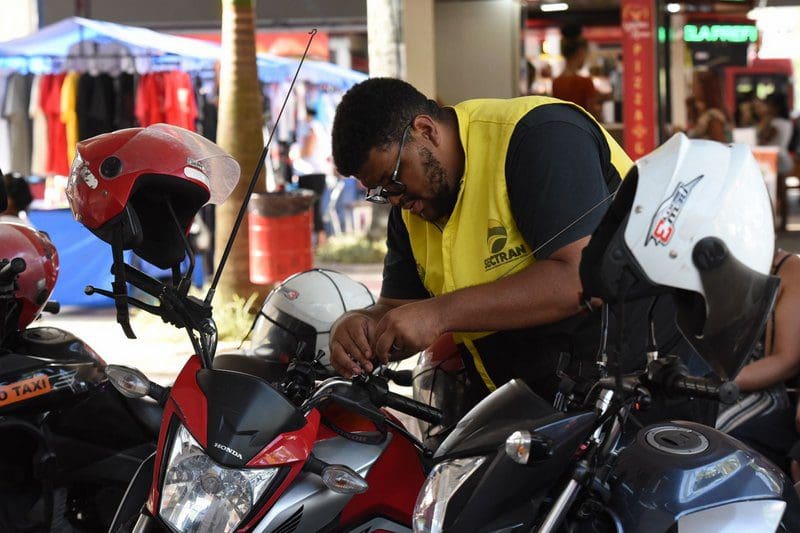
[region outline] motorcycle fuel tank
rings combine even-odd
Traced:
[[[611,508],[620,529],[626,532],[669,531],[678,524],[680,531],[696,531],[690,526],[693,520],[703,527],[699,531],[723,531],[734,519],[738,527],[748,520],[748,531],[774,531],[785,509],[784,492],[789,482],[781,470],[763,457],[731,437],[709,427],[689,422],[667,422],[648,426],[639,431],[634,442],[620,451],[610,483],[612,489]]]
[[[105,381],[104,362],[89,346],[69,332],[54,327],[42,327],[26,329],[7,349],[7,353],[0,355],[1,368],[0,377],[0,412],[23,409],[42,409],[54,404],[62,405],[65,400],[78,395]]]

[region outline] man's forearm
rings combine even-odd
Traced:
[[[448,331],[491,331],[523,328],[552,323],[576,314],[580,311],[581,283],[575,267],[561,261],[543,260],[530,265],[518,273],[493,282],[462,289],[436,298],[436,305],[440,306],[443,319]]]

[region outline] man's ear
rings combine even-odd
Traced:
[[[428,140],[433,146],[438,147],[442,140],[441,131],[442,125],[430,116],[425,114],[421,114],[416,116],[412,122],[414,131],[418,137]]]

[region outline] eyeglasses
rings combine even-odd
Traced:
[[[394,169],[388,181],[385,185],[379,185],[373,188],[368,189],[365,200],[377,204],[385,204],[389,202],[389,197],[399,195],[405,193],[406,186],[397,179],[399,170],[401,157],[406,138],[412,124],[408,124],[404,130],[399,147],[397,159]]]

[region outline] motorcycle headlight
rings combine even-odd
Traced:
[[[207,456],[202,448],[183,425],[179,425],[175,433],[167,461],[159,510],[160,517],[172,528],[177,531],[210,532],[229,532],[235,529],[251,510],[254,504],[264,493],[278,472],[279,468],[253,469],[238,469],[221,466]]]
[[[467,478],[471,476],[485,461],[487,457],[472,457],[447,461],[437,464],[428,476],[417,499],[413,515],[413,524],[414,532],[425,533],[442,533],[448,503],[450,498]]]

